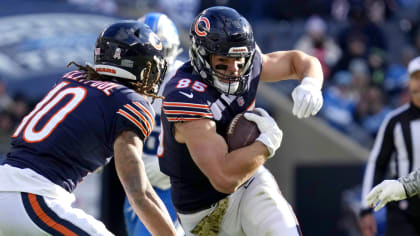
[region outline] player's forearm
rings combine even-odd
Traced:
[[[169,176],[168,176],[160,171],[159,162],[158,157],[154,156],[143,156],[143,160],[146,172],[147,178],[148,176],[149,181],[153,187],[156,187],[163,190],[166,190],[170,188],[170,181]]]
[[[129,196],[128,198],[132,207],[141,220],[152,235],[177,235],[171,219],[167,210],[163,203],[159,198],[150,185],[144,195]]]
[[[411,197],[420,193],[420,169],[418,169],[415,171],[410,173],[408,176],[404,177],[400,177],[399,180],[403,185],[405,190],[408,197]]]
[[[140,218],[149,231],[154,235],[175,235],[175,229],[168,213],[164,205],[154,191],[147,177],[141,155],[142,147],[142,143],[133,132],[124,132],[116,139],[114,146],[115,164],[118,175],[133,209]]]
[[[120,169],[118,173],[131,205],[136,213],[147,228],[153,235],[175,235],[175,229],[165,206],[154,191],[145,174],[141,163],[132,162],[124,167],[125,171]]]
[[[260,166],[264,164],[267,158],[268,154],[267,148],[260,142],[254,142],[254,143],[246,147],[238,149],[230,153],[226,156],[223,170],[225,174],[232,184],[233,189],[232,193],[235,190],[251,177],[257,170]]]

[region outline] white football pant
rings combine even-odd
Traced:
[[[227,210],[221,224],[219,234],[221,236],[241,236],[245,235],[250,236],[273,235],[290,236],[297,236],[301,235],[300,229],[294,213],[290,205],[282,195],[273,175],[262,165],[254,176],[254,179],[245,184],[229,196],[229,201]],[[211,213],[214,207],[192,214],[178,214],[181,223],[187,236],[194,236],[190,232],[200,221],[202,218]]]
[[[29,193],[13,192],[0,192],[0,235],[29,235],[33,236],[44,235],[99,235],[112,235],[101,222],[97,220],[80,209],[72,208],[70,203],[67,203],[61,200]]]

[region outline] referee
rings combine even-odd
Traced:
[[[416,57],[408,64],[409,84],[409,90],[411,98],[410,103],[402,106],[389,113],[381,125],[368,161],[364,176],[362,194],[362,208],[360,214],[360,226],[364,236],[372,236],[376,234],[377,230],[376,222],[371,209],[364,200],[371,189],[385,179],[396,179],[407,175],[411,172],[420,168],[420,57]],[[408,236],[420,236],[420,198],[414,196],[405,200],[387,203],[387,208],[385,236],[401,235]]]

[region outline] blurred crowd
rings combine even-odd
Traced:
[[[29,112],[31,107],[33,106],[29,100],[24,95],[19,93],[12,96],[7,93],[7,89],[5,84],[0,81],[0,136],[9,135],[20,122],[23,117]]]
[[[375,136],[383,119],[393,109],[409,101],[407,90],[408,75],[406,67],[409,61],[420,53],[420,30],[418,18],[409,18],[409,14],[401,15],[405,8],[420,9],[418,1],[405,2],[389,1],[365,1],[361,4],[356,4],[347,6],[340,0],[333,2],[342,6],[339,8],[336,4],[332,10],[332,20],[338,21],[342,20],[342,14],[336,13],[348,7],[346,25],[337,30],[336,34],[329,34],[327,21],[319,16],[312,16],[306,21],[304,34],[300,37],[294,47],[309,53],[318,58],[322,63],[326,80],[324,87],[324,105],[322,111],[322,115],[332,126],[349,135],[362,144],[370,144],[369,140]],[[391,23],[395,23],[398,27],[393,29]],[[397,41],[399,45],[392,44],[391,40]],[[399,35],[391,35],[390,32],[395,32]]]
[[[225,5],[235,8],[249,20],[253,26],[258,44],[265,53],[274,50],[298,49],[306,52],[318,58],[323,66],[325,78],[324,89],[324,104],[320,115],[332,126],[365,146],[369,146],[386,114],[394,108],[408,102],[407,83],[408,79],[406,66],[409,60],[420,54],[420,14],[420,0],[311,0],[282,1],[264,0],[257,1],[247,0],[139,0],[135,1],[119,0],[96,1],[92,0],[68,0],[72,4],[76,4],[125,18],[136,18],[150,10],[166,13],[176,23],[180,30],[183,48],[188,48],[188,34],[189,26],[196,14],[203,9],[215,5]],[[7,94],[7,85],[0,81],[0,134],[10,134],[26,112],[32,107],[34,102],[25,98],[24,94]],[[184,50],[183,58],[188,59],[188,50]]]

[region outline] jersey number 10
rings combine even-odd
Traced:
[[[54,87],[35,107],[28,115],[24,117],[22,121],[13,134],[12,137],[17,137],[21,132],[23,130],[22,138],[29,143],[42,141],[51,134],[56,127],[65,119],[67,115],[75,109],[85,97],[87,92],[85,88],[79,87],[63,88],[69,84],[68,82],[61,82]],[[35,127],[44,116],[46,114],[52,109],[63,99],[69,95],[71,96],[70,100],[54,114],[51,117],[39,130],[35,130]]]

